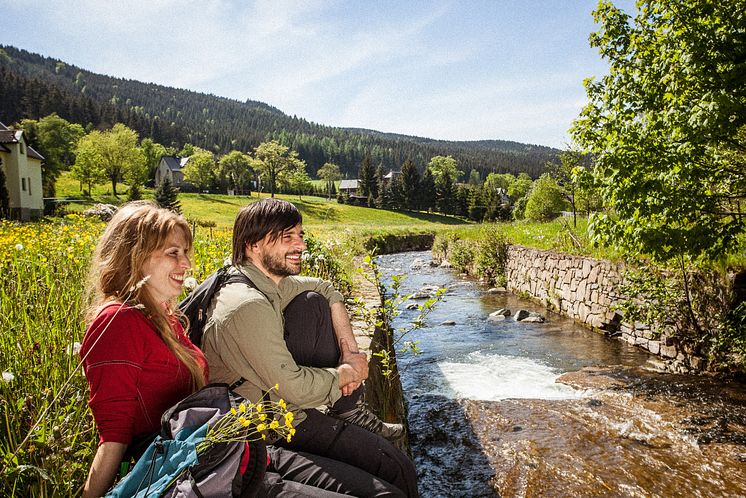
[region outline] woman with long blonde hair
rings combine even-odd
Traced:
[[[91,267],[89,287],[90,305],[86,319],[87,329],[81,352],[86,377],[90,387],[90,406],[101,439],[84,488],[84,498],[102,496],[113,483],[121,461],[132,452],[133,442],[159,431],[161,414],[172,405],[204,385],[207,377],[207,366],[204,356],[189,340],[175,313],[175,302],[181,291],[185,274],[191,267],[192,236],[186,221],[179,215],[148,202],[139,201],[125,204],[109,222],[97,246]]]

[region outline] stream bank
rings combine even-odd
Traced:
[[[746,496],[746,388],[741,384],[708,377],[654,373],[654,356],[623,341],[608,339],[534,302],[506,292],[491,294],[477,282],[446,269],[413,262],[430,260],[429,252],[382,256],[377,260],[385,276],[408,273],[402,291],[408,293],[431,285],[448,288],[444,300],[427,319],[425,327],[412,333],[410,339],[420,341],[421,355],[403,355],[398,360],[408,413],[411,446],[422,496],[624,496],[657,497],[682,496]],[[545,314],[545,323],[523,323],[510,319],[492,323],[486,317],[497,308],[524,309]],[[397,320],[407,324],[415,312],[404,311]]]

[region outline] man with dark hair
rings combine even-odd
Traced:
[[[296,414],[295,424],[297,431],[289,443],[281,441],[275,444],[297,451],[315,454],[355,466],[396,486],[409,496],[417,496],[416,475],[411,461],[388,441],[400,437],[403,431],[401,424],[386,424],[368,410],[362,399],[368,368],[366,354],[359,352],[342,296],[329,282],[310,277],[299,277],[302,253],[305,249],[301,215],[291,203],[269,197],[242,208],[236,219],[233,236],[233,271],[242,273],[250,279],[254,287],[239,283],[228,284],[218,292],[209,312],[203,343],[203,348],[209,364],[211,380],[237,384],[236,392],[253,401],[267,395],[276,400],[283,399]]]

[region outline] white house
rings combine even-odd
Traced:
[[[189,183],[184,181],[183,169],[190,157],[170,156],[163,156],[155,173],[155,183],[157,187],[165,178],[169,178],[173,186],[177,187],[192,186]]]
[[[12,130],[0,122],[0,159],[6,180],[6,185],[9,195],[10,218],[25,220],[39,218],[43,215],[42,166],[43,156],[28,145],[22,130]]]

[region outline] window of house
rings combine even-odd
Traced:
[[[26,177],[22,178],[22,190],[25,191],[26,191],[26,178],[24,178]]]
[[[32,195],[31,188],[31,179],[29,176],[27,180],[28,185],[28,189],[29,195]]]

